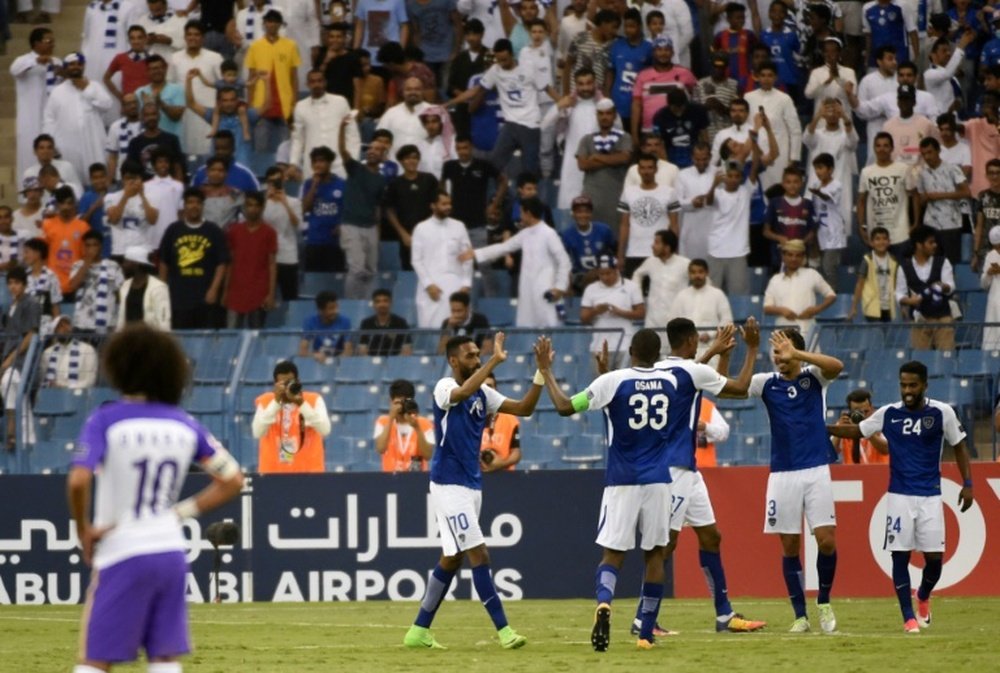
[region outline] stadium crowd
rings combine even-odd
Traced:
[[[39,12],[19,1],[15,20],[33,22],[29,50],[10,66],[16,83],[19,201],[0,208],[0,260],[14,304],[30,297],[38,310],[8,312],[3,385],[15,385],[30,335],[63,333],[46,352],[46,381],[76,384],[92,380],[93,358],[80,337],[140,321],[165,329],[260,328],[276,305],[298,298],[302,273],[344,272],[343,294],[320,292],[297,354],[329,362],[330,356],[410,352],[406,336],[347,338],[358,327],[338,312],[338,299],[372,300],[373,314],[360,327],[369,331],[409,329],[378,281],[382,269],[414,271],[415,327],[455,334],[484,332],[492,317],[475,311],[478,297],[516,296],[516,327],[553,328],[565,322],[567,297],[578,297],[581,323],[633,335],[639,322],[658,329],[678,315],[708,327],[732,321],[731,299],[751,294],[751,268],[770,269],[762,304],[777,326],[798,326],[807,339],[839,293],[853,293],[850,312],[872,322],[913,321],[912,348],[955,348],[956,265],[971,264],[989,293],[985,315],[965,315],[972,321],[1000,319],[1000,122],[1000,14],[990,5],[892,0],[701,2],[662,0],[630,7],[624,0],[499,0],[244,0],[94,0],[87,6],[80,46],[60,59],[48,22],[60,0],[44,0]],[[998,328],[985,329],[983,348],[996,348]],[[845,264],[860,267],[851,287],[840,271]],[[60,303],[75,301],[71,319],[60,319]]]

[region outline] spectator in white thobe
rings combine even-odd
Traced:
[[[776,67],[771,62],[758,67],[755,78],[761,88],[745,93],[745,99],[755,114],[762,108],[769,119],[778,147],[778,158],[761,173],[762,188],[766,190],[770,187],[781,182],[784,168],[798,161],[802,143],[802,126],[793,100],[789,95],[775,88],[777,77]]]
[[[442,191],[431,205],[432,216],[416,225],[412,235],[412,246],[411,261],[417,277],[416,302],[418,328],[438,328],[450,315],[449,297],[456,291],[470,292],[473,278],[473,265],[470,258],[460,262],[460,255],[472,248],[464,223],[450,217],[452,206],[452,197]]]
[[[835,302],[836,294],[832,288],[815,269],[804,267],[805,257],[805,244],[800,240],[794,239],[782,244],[782,258],[783,268],[771,278],[765,291],[764,302],[764,314],[775,316],[775,326],[797,326],[807,344],[816,325],[815,317]],[[816,304],[817,294],[822,299]]]
[[[710,170],[711,148],[707,143],[698,142],[693,148],[692,159],[693,165],[680,171],[674,183],[675,194],[681,206],[679,246],[678,253],[689,259],[705,259],[708,255],[708,237],[712,221],[712,210],[704,205],[704,195],[712,189],[715,171]]]
[[[47,28],[35,28],[28,38],[32,50],[13,61],[10,67],[10,74],[14,77],[17,109],[16,133],[17,141],[17,175],[22,176],[25,170],[34,163],[33,144],[36,137],[41,133],[42,119],[39,113],[44,107],[53,88],[61,81],[58,74],[62,67],[61,61],[53,56],[54,38],[52,31]]]
[[[698,327],[710,328],[699,331],[698,357],[707,350],[715,334],[715,328],[733,322],[733,315],[729,301],[724,292],[709,283],[709,268],[704,259],[693,259],[688,266],[688,278],[690,285],[679,292],[676,297],[672,309],[673,316],[689,318]],[[740,316],[741,320],[749,316]],[[669,344],[663,344],[666,349]]]
[[[138,22],[145,11],[145,7],[133,0],[96,0],[88,4],[84,16],[81,51],[85,59],[85,72],[87,77],[96,81],[101,81],[115,55],[128,50],[129,46],[127,34],[130,26]]]
[[[168,61],[174,53],[185,47],[184,36],[185,19],[179,16],[170,10],[166,0],[147,0],[148,11],[139,18],[137,24],[143,27],[147,33],[147,43],[149,52],[160,56]]]
[[[197,69],[202,77],[196,77],[192,83],[194,98],[199,105],[214,108],[216,104],[216,90],[214,86],[208,86],[205,81],[213,83],[221,79],[222,56],[216,52],[203,48],[203,32],[199,25],[193,24],[185,27],[185,49],[174,53],[170,60],[169,81],[184,87],[187,81],[187,75],[190,70]],[[211,151],[211,143],[207,136],[211,130],[211,125],[195,113],[193,109],[187,107],[182,115],[183,133],[180,140],[184,152],[190,155],[208,155]]]
[[[690,260],[677,254],[678,238],[671,230],[661,230],[656,232],[652,247],[652,254],[633,273],[632,280],[641,288],[644,281],[649,279],[649,288],[646,300],[645,327],[655,329],[665,327],[669,320],[676,316],[672,311],[675,298],[678,292],[688,285],[688,267]]]
[[[560,174],[560,183],[557,206],[561,210],[569,210],[573,199],[583,192],[584,173],[580,169],[574,151],[578,146],[582,138],[599,130],[596,111],[597,101],[594,74],[588,70],[582,70],[574,76],[575,96],[568,98],[566,105],[573,106],[563,113],[566,117],[565,145],[567,149],[564,153]]]
[[[104,164],[105,156],[106,133],[102,115],[111,109],[112,99],[102,84],[84,77],[85,58],[75,51],[64,58],[64,73],[66,80],[54,88],[44,108],[42,131],[52,136],[64,159],[72,164],[78,176],[89,176],[89,165],[96,163]]]
[[[307,163],[310,152],[317,147],[325,146],[337,152],[331,171],[340,177],[346,179],[347,175],[340,152],[339,135],[345,118],[351,115],[351,106],[345,98],[339,95],[326,93],[326,81],[323,71],[314,69],[308,72],[307,83],[310,95],[294,105],[289,163],[298,171],[304,171],[309,167]],[[344,137],[347,150],[352,157],[360,156],[360,136],[356,123],[347,124]]]
[[[423,84],[418,78],[412,77],[405,80],[403,90],[403,101],[385,111],[380,120],[377,128],[389,130],[393,136],[393,143],[385,155],[394,158],[396,150],[410,144],[419,146],[420,142],[427,136],[420,119],[420,114],[429,106],[423,99]]]
[[[559,327],[561,322],[557,309],[569,287],[572,264],[559,236],[554,229],[543,222],[545,207],[537,197],[521,200],[521,230],[506,241],[475,250],[470,250],[459,257],[461,261],[474,259],[481,264],[518,251],[522,252],[517,311],[515,321],[516,327]]]

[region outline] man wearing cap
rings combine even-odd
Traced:
[[[590,351],[596,354],[602,351],[604,341],[608,342],[610,356],[609,367],[615,369],[621,365],[629,344],[637,329],[634,322],[645,318],[646,309],[641,290],[637,284],[629,279],[620,276],[615,259],[612,255],[602,255],[596,261],[598,281],[587,286],[582,296],[580,316],[581,322],[594,330]]]
[[[586,286],[596,280],[596,259],[602,255],[614,255],[616,250],[615,238],[611,229],[605,222],[593,220],[593,204],[588,194],[582,194],[573,199],[571,209],[574,225],[565,229],[561,234],[562,242],[571,259],[572,265],[572,286],[575,293],[580,295]]]
[[[603,98],[596,105],[597,131],[582,137],[577,145],[575,158],[579,169],[583,174],[582,193],[592,198],[593,217],[599,222],[612,226],[617,225],[617,196],[621,193],[632,152],[632,141],[627,132],[616,126],[617,111],[611,98]],[[575,197],[572,204],[577,202]]]
[[[671,87],[683,87],[690,93],[697,84],[697,80],[690,70],[672,63],[674,53],[672,40],[668,37],[660,36],[653,40],[653,64],[638,74],[633,92],[633,99],[631,120],[632,126],[631,132],[634,144],[638,144],[640,131],[652,131],[654,114],[667,103],[666,94]]]
[[[44,108],[42,131],[52,137],[62,153],[63,158],[72,164],[78,176],[86,176],[90,165],[94,163],[104,163],[104,150],[106,143],[106,132],[102,116],[112,108],[112,99],[102,85],[84,76],[85,58],[78,52],[73,52],[64,58],[64,71],[65,81],[54,88]]]
[[[72,336],[74,329],[68,316],[60,315],[53,323],[53,334],[50,338],[50,344],[41,355],[40,365],[43,369],[43,382],[44,387],[66,388],[76,390],[85,390],[91,388],[96,382],[98,370],[98,356],[94,347],[76,336]]]
[[[31,144],[41,131],[41,120],[39,111],[44,109],[47,100],[52,90],[59,81],[59,72],[62,66],[61,61],[53,56],[54,46],[54,37],[51,29],[40,27],[32,30],[29,36],[30,51],[14,60],[10,67],[10,74],[15,78],[17,111],[16,133],[17,139],[17,175],[21,176],[33,162]]]
[[[226,38],[233,47],[238,58],[243,58],[252,43],[265,36],[265,31],[263,18],[268,10],[285,11],[283,6],[271,0],[249,0],[244,8],[240,9],[228,23],[226,27]],[[284,29],[280,32],[284,35]]]
[[[915,104],[914,111],[930,119],[934,119],[941,111],[937,101],[927,92],[916,88],[917,80],[917,67],[911,62],[903,62],[898,65],[896,71],[896,79],[899,86],[868,101],[861,101],[855,94],[855,87],[849,85],[846,89],[848,100],[856,115],[862,119],[868,121],[868,135],[870,139],[878,133],[871,130],[879,127],[873,127],[872,121],[883,121],[899,115],[898,96],[899,87],[909,86],[915,91]]]
[[[41,233],[41,224],[44,217],[44,210],[42,202],[43,189],[37,177],[23,178],[20,198],[23,202],[20,208],[15,209],[13,213],[13,229],[22,235],[23,240],[39,237]]]
[[[254,107],[263,108],[262,118],[255,131],[256,158],[261,162],[255,168],[259,174],[273,163],[275,153],[279,144],[288,138],[288,121],[292,116],[293,108],[297,100],[298,84],[298,69],[301,65],[298,47],[294,41],[279,34],[284,22],[283,15],[278,11],[270,8],[263,16],[265,35],[250,44],[244,64],[247,70],[258,75],[261,79],[254,85],[251,102]],[[273,95],[266,95],[268,87]]]
[[[167,331],[171,329],[171,305],[168,285],[152,274],[155,269],[150,261],[151,249],[146,246],[133,246],[126,248],[122,268],[125,279],[118,292],[117,330],[128,324],[141,322],[156,328]]]
[[[928,137],[939,138],[939,132],[935,124],[929,119],[923,115],[915,113],[916,89],[911,85],[901,85],[898,89],[897,97],[898,115],[887,119],[882,130],[892,136],[894,143],[893,158],[913,167],[917,166],[920,160],[920,141]]]
[[[782,270],[771,278],[765,291],[764,304],[764,314],[775,316],[775,326],[798,326],[807,344],[816,324],[815,316],[831,306],[836,298],[836,294],[831,287],[815,269],[804,267],[806,246],[800,239],[792,239],[782,244],[781,255],[783,266]],[[816,294],[822,298],[819,304],[815,303]]]

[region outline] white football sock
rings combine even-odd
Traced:
[[[73,673],[106,673],[102,670],[88,665],[81,665],[77,664],[79,665],[74,666]]]
[[[147,667],[147,673],[182,673],[182,667],[180,662],[159,662],[155,663],[149,663]]]

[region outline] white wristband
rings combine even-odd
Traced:
[[[200,514],[200,510],[194,498],[188,498],[175,505],[174,510],[178,517],[182,520],[191,518],[195,518]]]
[[[536,369],[536,371],[533,377],[533,384],[539,386],[545,386],[545,377],[541,371]]]

